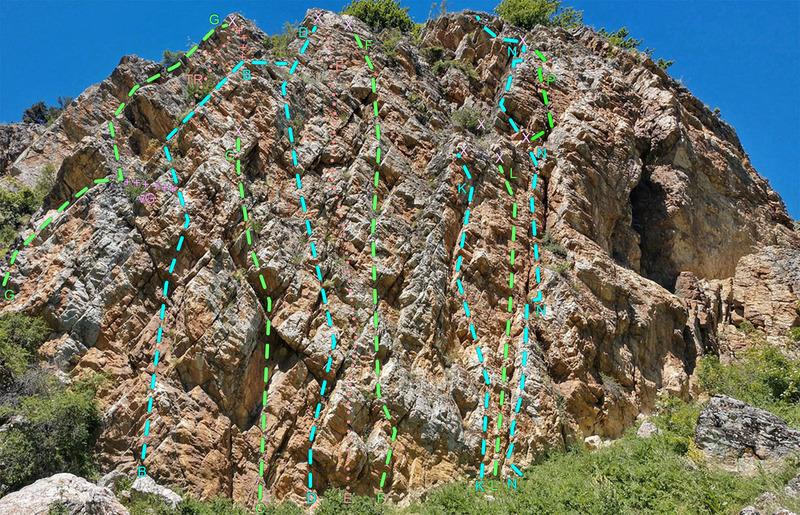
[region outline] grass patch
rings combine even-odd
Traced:
[[[727,395],[780,416],[796,429],[800,429],[800,361],[792,359],[780,348],[768,342],[762,332],[757,330],[748,322],[743,322],[738,329],[751,340],[751,346],[735,361],[727,365],[721,363],[717,356],[707,356],[701,359],[698,366],[698,374],[701,388],[712,394],[720,394]]]
[[[496,491],[490,491],[489,479],[483,482],[484,492],[475,492],[475,482],[452,484],[430,492],[425,503],[417,503],[402,512],[427,514],[466,513],[478,515],[493,515],[526,513],[549,514],[736,513],[764,491],[782,492],[786,482],[794,476],[794,469],[789,467],[777,473],[742,477],[695,462],[691,440],[699,406],[675,400],[660,405],[655,420],[663,432],[648,439],[636,438],[634,429],[612,445],[593,452],[577,447],[565,453],[552,453],[524,472],[524,479],[517,477],[517,489],[508,489],[505,478],[494,483]],[[491,494],[496,500],[486,501],[486,494]]]

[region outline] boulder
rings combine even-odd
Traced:
[[[714,395],[699,416],[695,432],[695,444],[709,458],[717,461],[730,470],[742,471],[742,463],[755,461],[763,465],[771,465],[785,457],[800,451],[800,432],[790,428],[784,420],[769,412],[750,406],[743,402],[727,396]]]
[[[649,438],[656,434],[660,434],[661,432],[654,422],[649,421],[645,421],[641,425],[637,431],[637,437],[642,438]]]
[[[37,481],[0,499],[0,513],[7,515],[47,515],[52,508],[61,507],[65,508],[70,515],[129,515],[128,510],[120,503],[109,489],[98,486],[80,477],[66,473],[61,473]]]
[[[156,497],[170,507],[174,508],[180,503],[181,499],[180,495],[168,488],[157,484],[150,476],[143,476],[137,478],[134,482],[131,488],[131,499],[134,500],[138,497],[140,498],[150,496]]]
[[[586,437],[584,441],[585,445],[588,450],[596,450],[601,447],[603,443],[601,437],[596,435],[591,435],[593,436]]]
[[[787,496],[792,498],[796,498],[800,497],[800,472],[795,477],[788,482],[785,488],[785,492]]]

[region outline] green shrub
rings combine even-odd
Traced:
[[[138,185],[130,184],[123,186],[123,189],[127,198],[133,203],[147,188],[142,184]]]
[[[533,29],[536,25],[551,26],[557,26],[568,28],[579,26],[582,21],[582,11],[577,11],[570,7],[562,8],[560,0],[503,0],[495,9],[495,13],[503,19],[514,25],[527,29]]]
[[[214,75],[209,72],[200,72],[203,76],[202,82],[194,81],[186,85],[186,89],[184,93],[184,97],[187,102],[195,102],[195,104],[201,101],[210,91],[215,81]],[[191,109],[187,109],[177,122],[180,122],[188,114]]]
[[[0,387],[7,387],[13,381],[23,375],[34,360],[35,353],[46,340],[50,330],[44,320],[38,317],[34,317],[19,313],[0,315]]]
[[[28,222],[31,215],[40,207],[43,196],[39,191],[30,189],[26,186],[16,192],[5,190],[0,190],[0,257],[4,256],[16,237],[21,226]]]
[[[563,275],[569,270],[571,266],[571,262],[558,262],[552,269],[560,275]]]
[[[412,28],[412,32],[413,40],[414,44],[419,45],[422,43],[422,39],[420,37],[420,33],[425,24],[419,23],[414,23],[414,24]]]
[[[625,49],[636,49],[643,41],[643,39],[636,39],[630,36],[625,26],[611,33],[606,32],[604,28],[599,29],[598,34],[607,38],[610,44]]]
[[[800,327],[793,327],[788,330],[787,336],[791,341],[796,342],[800,342]]]
[[[55,167],[52,163],[48,163],[42,170],[39,177],[34,191],[41,202],[52,189],[55,185],[56,173]]]
[[[660,57],[656,63],[657,66],[662,69],[665,70],[674,64],[674,60],[665,61],[661,58]]]
[[[101,414],[94,401],[95,389],[90,381],[77,381],[71,386],[65,386],[51,373],[41,370],[34,370],[27,374],[35,377],[26,381],[37,386],[32,393],[23,391],[21,395],[6,395],[9,400],[0,405],[0,423],[8,421],[12,416],[21,420],[0,435],[0,490],[0,496],[29,484],[38,479],[62,472],[67,472],[89,478],[96,472],[92,447],[101,427]]]
[[[282,32],[280,33],[265,37],[262,41],[262,43],[267,49],[272,51],[273,56],[279,58],[286,58],[292,55],[291,51],[288,49],[288,45],[295,39],[298,26],[297,22],[292,24],[288,23],[284,23]]]
[[[550,231],[546,231],[542,239],[542,247],[546,250],[550,251],[554,254],[563,258],[567,257],[567,253],[565,249],[557,242]]]
[[[384,37],[386,37],[381,44],[381,48],[390,60],[392,62],[394,62],[397,56],[397,47],[400,42],[402,38],[400,33],[398,29],[393,29]]]
[[[463,72],[464,74],[473,79],[479,76],[473,66],[468,62],[457,60],[440,60],[435,62],[432,68],[432,72],[436,74],[451,67],[453,67]]]
[[[479,129],[479,121],[482,113],[479,110],[471,108],[460,108],[452,114],[451,118],[454,125],[461,127],[478,135]]]
[[[161,63],[163,66],[167,68],[173,65],[177,62],[184,56],[186,52],[180,51],[176,52],[172,52],[168,49],[163,52]]]
[[[399,4],[399,0],[354,0],[344,8],[339,14],[347,14],[359,18],[372,28],[378,31],[388,28],[396,28],[404,32],[414,31],[414,24],[408,14],[408,8],[401,8]]]

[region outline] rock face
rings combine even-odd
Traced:
[[[7,495],[0,500],[0,513],[7,515],[46,515],[51,512],[51,508],[60,507],[65,509],[71,515],[128,515],[128,510],[118,502],[115,496],[109,489],[97,486],[82,478],[70,474],[62,473],[47,478],[41,479],[18,491]]]
[[[18,123],[10,123],[12,124],[0,125],[0,176],[5,176],[10,166],[30,144],[46,130],[43,126],[38,124]]]
[[[246,41],[247,60],[278,60],[260,43],[266,34],[239,16],[236,32],[218,28],[174,74],[153,62],[126,55],[108,79],[86,90],[9,168],[15,179],[32,184],[47,160],[58,168],[57,185],[16,243],[19,254],[8,270],[16,298],[1,309],[42,315],[55,333],[42,352],[66,372],[107,372],[112,379],[99,394],[106,414],[100,449],[104,467],[135,475],[144,443],[148,475],[206,498],[220,494],[252,506],[262,486],[267,498],[306,500],[308,473],[318,494],[333,486],[366,496],[384,491],[395,500],[458,478],[478,475],[483,416],[497,417],[500,391],[506,389],[502,427],[485,435],[504,442],[497,459],[504,477],[549,450],[589,437],[615,438],[653,408],[658,394],[688,398],[697,357],[719,351],[722,335],[736,336],[735,325],[746,320],[779,341],[800,319],[795,308],[800,288],[800,241],[779,197],[751,166],[734,130],[654,64],[621,51],[612,59],[607,41],[587,28],[522,30],[484,13],[452,13],[429,22],[419,34],[423,44],[374,33],[359,20],[314,9],[302,24],[319,30],[288,45],[299,68],[250,65],[251,80],[229,72],[241,58],[235,40]],[[120,167],[127,178],[171,184],[174,168],[183,196],[159,191],[154,204],[135,202],[116,179]],[[185,73],[230,78],[200,109]],[[529,51],[513,70],[514,83],[505,91],[512,60],[502,39],[522,36],[548,59],[543,64]],[[476,110],[484,128],[463,129],[451,120],[458,109]],[[468,62],[477,78],[453,67],[431,72],[436,60]],[[236,148],[236,127],[242,128],[239,175],[224,151]],[[371,41],[368,64],[352,33]],[[22,242],[49,217],[54,219],[28,246]],[[167,162],[162,147],[175,126],[181,129],[168,143],[172,161]],[[539,66],[556,80],[546,86],[537,78]],[[547,153],[535,167],[529,156],[538,147]],[[505,181],[515,192],[516,219]],[[315,433],[312,462],[308,452],[312,426]],[[531,143],[523,133],[543,135]],[[515,457],[504,459],[512,442]]]
[[[700,414],[696,428],[695,443],[706,455],[714,458],[731,467],[741,469],[741,462],[755,459],[762,463],[767,464],[800,452],[800,432],[792,429],[780,418],[768,412],[748,405],[731,397],[714,395]]]

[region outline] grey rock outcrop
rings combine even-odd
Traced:
[[[650,421],[645,421],[640,426],[637,431],[637,437],[642,438],[650,438],[655,434],[659,434],[661,431],[654,422]]]
[[[150,476],[143,476],[136,479],[131,488],[131,499],[135,501],[137,497],[145,497],[152,496],[157,498],[170,507],[174,508],[180,503],[181,498],[178,494],[166,487],[159,485]]]
[[[756,408],[736,399],[720,395],[714,395],[700,414],[695,432],[695,442],[705,455],[719,461],[727,467],[742,470],[743,462],[755,460],[762,462],[774,462],[790,455],[800,452],[800,432],[789,427],[784,420],[769,412]]]
[[[71,515],[129,515],[128,510],[120,503],[109,489],[98,486],[80,477],[66,473],[61,473],[37,481],[30,485],[8,495],[0,499],[0,512],[4,515],[45,515],[57,506],[63,507]]]
[[[10,167],[14,162],[31,144],[37,138],[45,131],[44,125],[24,123],[9,123],[11,124],[0,125],[0,176],[5,175]]]

